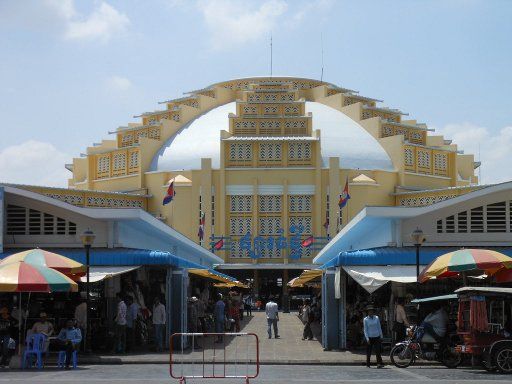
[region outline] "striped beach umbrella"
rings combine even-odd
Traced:
[[[484,249],[461,249],[456,251],[447,253],[438,257],[433,261],[423,270],[418,278],[419,282],[424,282],[433,278],[439,278],[455,276],[465,273],[475,271],[479,271],[488,275],[492,275],[501,270],[506,269],[512,269],[512,258],[496,251]]]
[[[86,266],[73,260],[61,255],[41,249],[37,248],[35,249],[27,250],[8,256],[0,262],[0,265],[16,262],[24,262],[36,266],[41,266],[53,269],[73,278],[79,277],[85,275],[86,271]]]
[[[75,282],[65,275],[53,269],[39,265],[35,265],[20,261],[17,262],[5,263],[0,264],[0,292],[44,292],[48,293],[53,292],[78,292],[78,286]]]

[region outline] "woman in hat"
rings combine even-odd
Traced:
[[[375,315],[375,308],[370,304],[367,308],[368,315],[365,317],[363,322],[364,326],[364,334],[367,344],[367,357],[366,364],[369,369],[370,365],[370,360],[372,352],[373,346],[375,346],[375,351],[377,362],[377,368],[381,368],[384,367],[382,360],[381,353],[381,340],[383,336],[382,330],[379,317]]]

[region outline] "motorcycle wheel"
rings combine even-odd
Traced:
[[[442,357],[441,361],[443,365],[444,365],[448,368],[456,368],[461,364],[462,360],[462,354],[458,352],[455,351],[453,347],[446,347],[442,353]]]
[[[415,356],[413,351],[406,345],[400,344],[393,347],[390,353],[390,360],[396,367],[401,368],[406,368],[410,366],[414,361]]]

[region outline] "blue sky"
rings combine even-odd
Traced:
[[[488,183],[512,179],[512,167],[502,167],[511,161],[512,127],[510,90],[512,86],[512,2],[495,0],[392,1],[276,0],[252,1],[218,0],[91,1],[55,0],[0,0],[0,112],[2,116],[0,150],[0,180],[30,184],[64,185],[69,174],[62,166],[93,143],[109,137],[107,132],[134,120],[133,115],[160,108],[157,103],[218,81],[240,77],[269,74],[269,37],[272,32],[274,47],[274,74],[319,78],[321,67],[321,35],[324,48],[324,80],[359,91],[363,95],[383,99],[387,106],[399,108],[460,144],[467,153],[481,152],[483,182]]]

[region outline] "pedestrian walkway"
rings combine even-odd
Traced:
[[[365,360],[364,354],[345,351],[324,351],[321,344],[320,335],[320,325],[316,322],[312,328],[315,335],[315,340],[302,340],[303,325],[296,312],[279,314],[280,319],[278,323],[280,339],[268,339],[266,317],[264,312],[253,311],[253,317],[245,317],[241,324],[241,332],[254,333],[258,336],[260,349],[260,364],[363,364]],[[123,364],[134,363],[169,363],[169,354],[147,353],[140,354],[84,356],[80,358],[83,363],[97,364],[101,363],[112,364],[119,363]],[[219,354],[222,344],[214,344],[211,340],[204,345],[199,341],[204,350],[193,350],[176,351],[175,360],[181,362],[201,362],[204,354],[207,359],[212,358],[215,352],[216,361],[224,360],[224,356]],[[241,338],[226,338],[226,362],[235,363],[245,359],[247,352],[251,361],[255,361],[255,344],[247,345],[246,340]]]

